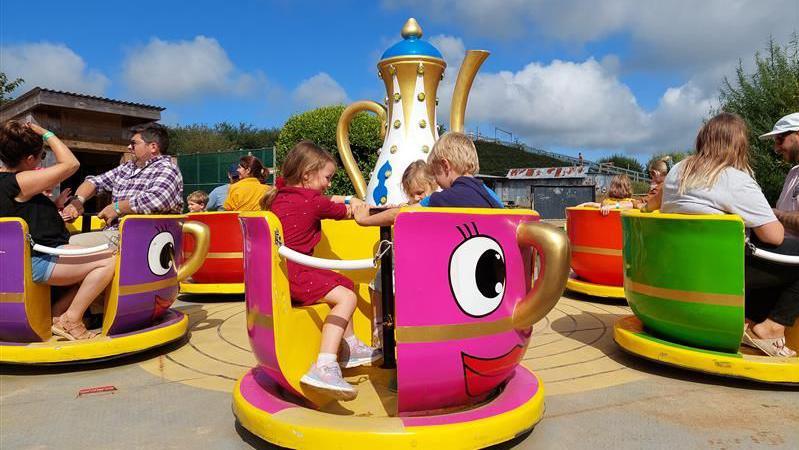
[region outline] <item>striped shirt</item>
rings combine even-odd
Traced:
[[[106,191],[111,193],[113,202],[128,200],[131,208],[136,214],[178,214],[182,212],[183,206],[183,182],[181,173],[168,155],[160,155],[152,158],[145,163],[144,167],[139,167],[132,161],[128,162],[98,176],[90,176],[85,180],[92,183],[98,191]]]

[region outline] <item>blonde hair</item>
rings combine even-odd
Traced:
[[[209,198],[208,194],[201,190],[197,190],[199,191],[195,191],[188,195],[187,202],[191,201],[192,202],[204,205],[207,205]]]
[[[696,139],[696,154],[685,159],[678,177],[678,193],[682,194],[690,190],[711,187],[715,185],[721,172],[729,166],[752,175],[752,170],[749,164],[747,126],[743,119],[738,115],[724,112],[717,115],[708,121],[700,130]]]
[[[616,175],[612,177],[608,190],[606,199],[623,199],[630,198],[632,194],[632,189],[629,177],[625,173],[620,175]]]
[[[408,197],[411,198],[414,187],[420,187],[426,191],[431,192],[437,189],[437,184],[433,176],[431,175],[429,165],[423,160],[416,160],[407,167],[403,174],[401,182],[403,190]]]
[[[476,149],[473,142],[465,134],[456,132],[450,132],[443,135],[434,145],[428,159],[431,169],[435,170],[443,165],[442,161],[446,159],[454,172],[458,174],[474,175],[479,172],[479,161]]]
[[[650,174],[654,172],[661,176],[665,176],[668,173],[669,169],[668,161],[672,159],[669,155],[664,157],[650,163],[648,170]]]
[[[307,174],[313,173],[322,169],[326,164],[331,163],[335,166],[337,162],[332,155],[309,140],[302,140],[295,145],[287,155],[281,167],[280,175],[283,179],[286,185],[294,185],[301,184]],[[271,189],[261,199],[260,205],[263,210],[269,210],[275,198],[279,189]]]

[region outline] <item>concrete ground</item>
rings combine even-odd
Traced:
[[[564,297],[546,319],[537,325],[524,362],[544,380],[547,389],[546,414],[534,431],[502,447],[506,448],[583,449],[609,448],[620,449],[799,449],[799,388],[766,385],[714,377],[661,366],[622,353],[612,340],[612,323],[630,310],[621,304],[589,302],[571,295]],[[254,364],[246,336],[243,302],[216,302],[201,298],[202,302],[178,302],[178,308],[190,314],[192,331],[189,339],[145,353],[113,361],[83,366],[34,368],[0,365],[0,449],[149,449],[200,448],[229,449],[272,448],[236,425],[231,409],[231,391],[235,380]],[[80,389],[113,385],[113,392],[78,395]]]

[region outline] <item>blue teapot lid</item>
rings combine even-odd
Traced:
[[[410,18],[403,27],[401,34],[404,39],[391,47],[385,51],[381,58],[384,59],[402,56],[425,56],[444,59],[438,49],[428,42],[421,39],[422,35],[422,30],[418,23],[414,18]]]

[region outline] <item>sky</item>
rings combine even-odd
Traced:
[[[799,29],[799,0],[558,0],[420,0],[334,1],[141,1],[131,2],[85,0],[74,2],[39,0],[33,8],[5,0],[0,1],[0,70],[13,79],[20,76],[26,82],[14,95],[38,86],[166,107],[161,121],[168,124],[249,123],[259,127],[279,127],[292,115],[319,106],[368,99],[381,102],[386,93],[375,69],[382,52],[401,39],[400,30],[408,17],[415,17],[428,40],[440,50],[449,66],[439,90],[438,120],[448,127],[450,101],[459,66],[466,49],[482,49],[492,52],[478,74],[468,100],[466,130],[572,155],[582,152],[588,160],[620,152],[646,161],[651,153],[691,149],[698,129],[718,103],[719,90],[725,77],[734,77],[738,62],[751,71],[755,52],[764,50],[770,38],[784,46]]]

